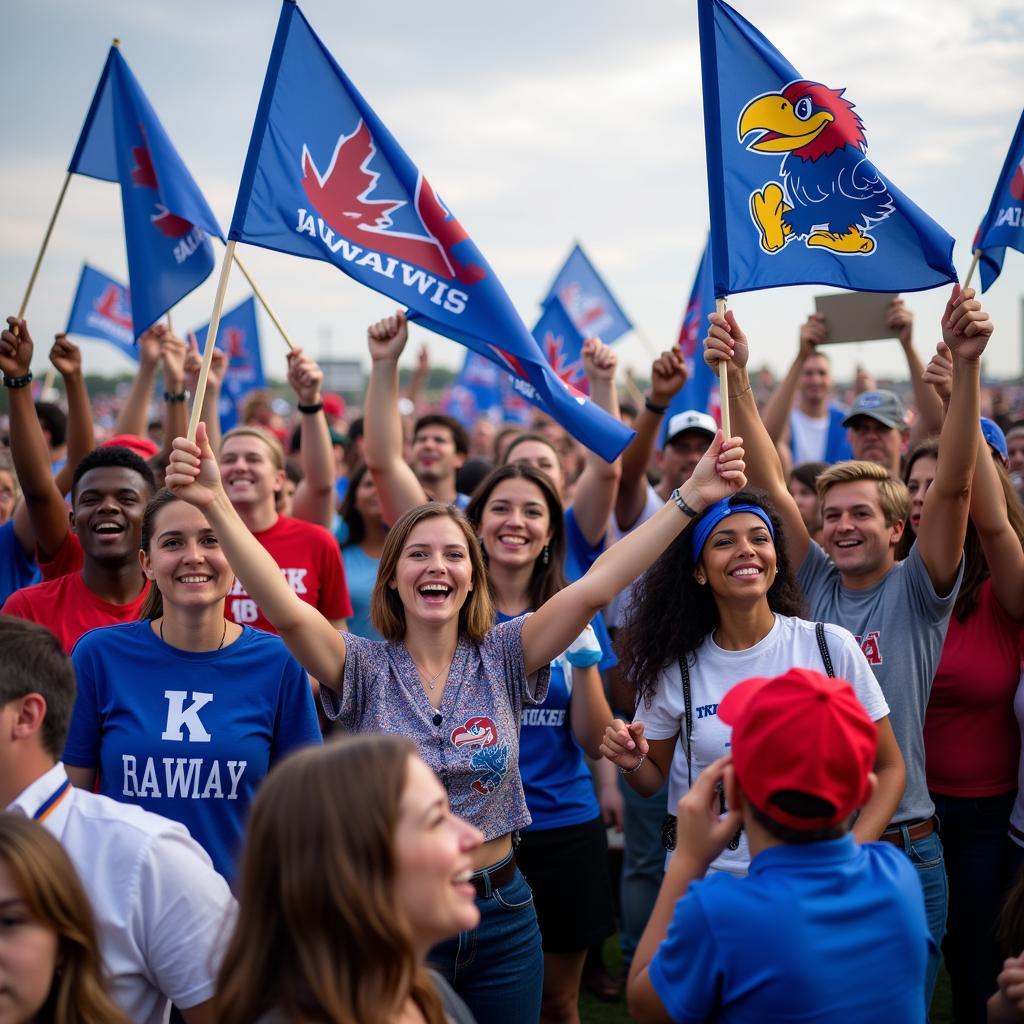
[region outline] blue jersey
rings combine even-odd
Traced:
[[[566,580],[570,583],[577,581],[589,570],[604,549],[604,537],[597,545],[591,545],[583,535],[576,521],[574,510],[571,507],[565,510],[564,519],[566,538],[566,553],[564,569]],[[598,665],[599,670],[605,671],[618,663],[603,616],[599,613],[591,622],[602,649],[603,655]]]
[[[569,709],[572,695],[571,668],[562,658],[552,661],[548,693],[542,704],[522,708],[520,719],[519,766],[527,805],[533,822],[526,830],[543,830],[589,822],[600,815],[590,770],[572,732]],[[512,617],[498,613],[498,622],[507,621]],[[566,671],[571,672],[567,682]]]
[[[740,878],[721,872],[694,883],[677,903],[668,932],[650,964],[649,978],[669,1016],[676,1022],[790,1022],[802,1024],[879,1021],[925,1022],[924,982],[926,962],[933,943],[928,930],[921,887],[915,868],[902,850],[884,843],[857,844],[849,833],[838,840],[771,847],[754,856],[748,876]]]
[[[13,592],[39,582],[41,578],[39,569],[34,560],[26,554],[15,533],[13,518],[0,525],[0,607]]]
[[[373,589],[376,582],[379,559],[367,555],[358,544],[350,544],[341,549],[342,560],[353,613],[347,620],[348,631],[357,635],[376,640],[383,639],[370,622],[370,608]]]
[[[278,636],[245,626],[238,640],[221,650],[199,653],[183,651],[164,643],[144,620],[90,630],[79,640],[71,654],[79,687],[63,759],[68,765],[99,769],[100,793],[182,823],[210,856],[217,870],[231,882],[243,838],[247,809],[270,767],[293,749],[321,740],[308,677]]]

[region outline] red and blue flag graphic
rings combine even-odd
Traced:
[[[609,345],[634,328],[634,326],[578,243],[573,248],[552,284],[542,303],[545,307],[555,295],[560,299],[580,335],[584,337],[596,336]]]
[[[620,454],[633,432],[563,384],[545,360],[495,274],[469,236],[323,45],[293,0],[284,0],[229,233],[232,239],[312,259],[328,261],[359,282],[406,305],[413,320],[481,354],[512,374],[516,391],[546,411],[579,440],[609,460]]]
[[[249,392],[266,386],[262,364],[260,345],[254,298],[250,297],[222,315],[215,345],[228,355],[228,364],[222,384],[219,413],[221,429],[225,431],[236,425],[243,400]],[[209,323],[193,331],[200,352],[204,352],[209,330]]]
[[[447,394],[442,404],[444,413],[453,417],[468,428],[479,418],[486,417],[498,422],[504,420],[502,377],[507,376],[496,364],[472,350],[467,350],[462,369]]]
[[[134,337],[129,289],[122,283],[84,263],[65,333],[95,338],[109,342],[122,352],[137,361],[139,356]]]
[[[68,171],[120,184],[132,305],[132,331],[135,339],[210,275],[215,261],[209,236],[222,237],[221,229],[116,45],[111,48],[68,169]]]
[[[558,296],[553,293],[546,301],[541,316],[532,331],[533,336],[552,369],[568,388],[577,394],[589,394],[589,382],[585,374],[582,355],[584,336],[577,328],[568,310]]]
[[[713,256],[713,285],[716,296],[787,285],[815,283],[865,291],[917,291],[958,280],[952,261],[953,238],[880,173],[868,157],[864,122],[842,87],[805,80],[755,27],[722,0],[698,0],[706,148]]]
[[[717,376],[703,360],[703,340],[708,330],[708,315],[715,311],[715,296],[712,284],[711,257],[711,244],[709,238],[703,253],[684,314],[677,345],[683,355],[687,370],[687,382],[673,399],[663,418],[659,447],[663,447],[669,420],[677,413],[692,410],[709,413],[717,418],[720,410]]]
[[[1024,253],[1024,112],[1022,114],[987,212],[979,228],[973,248],[981,251],[980,272],[982,291],[986,291],[1000,274],[1007,246]]]

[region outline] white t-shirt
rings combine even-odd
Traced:
[[[794,666],[825,672],[815,633],[815,622],[776,614],[772,630],[754,646],[742,651],[726,651],[717,645],[710,634],[696,650],[696,662],[690,665],[692,729],[691,742],[691,774],[694,779],[709,765],[729,751],[731,729],[717,718],[718,704],[733,685],[752,676],[778,676]],[[678,661],[667,667],[658,677],[657,692],[649,708],[642,700],[634,718],[645,723],[645,736],[651,740],[679,738],[673,753],[668,790],[668,812],[674,814],[679,800],[688,792],[684,702]],[[873,722],[889,715],[888,705],[861,649],[850,632],[835,624],[825,624],[825,634],[835,676],[849,681]],[[745,834],[736,850],[726,849],[711,867],[738,875],[745,875],[750,859]]]
[[[827,449],[830,418],[828,414],[821,418],[814,418],[803,413],[799,408],[793,407],[790,418],[790,427],[792,439],[794,465],[809,461],[824,461]]]
[[[610,518],[608,533],[608,547],[620,540],[650,518],[664,506],[665,502],[659,496],[652,486],[648,483],[646,489],[644,507],[634,522],[626,529],[620,528],[614,514]],[[604,617],[608,628],[621,628],[625,623],[632,599],[634,582],[614,596],[605,610]]]

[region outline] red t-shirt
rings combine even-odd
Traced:
[[[69,531],[59,549],[50,560],[44,560],[41,556],[37,546],[36,556],[43,581],[48,581],[80,571],[84,564],[84,553],[77,535],[73,531]]]
[[[38,623],[49,629],[59,640],[66,653],[70,653],[78,639],[88,631],[98,627],[138,620],[150,585],[148,579],[139,595],[133,602],[122,605],[112,604],[100,598],[86,587],[81,571],[64,575],[17,591],[8,598],[0,612]]]
[[[303,600],[315,607],[329,620],[345,619],[353,614],[338,545],[331,533],[321,526],[280,515],[273,527],[253,534],[274,559],[292,590]],[[271,632],[276,632],[237,578],[226,600],[225,615],[236,623],[249,625]]]
[[[924,730],[928,787],[934,792],[951,797],[986,797],[1017,789],[1020,734],[1012,707],[1020,675],[1020,625],[1008,617],[998,602],[989,578],[979,587],[977,607],[964,623],[952,616],[927,707]]]

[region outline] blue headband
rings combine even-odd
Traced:
[[[774,528],[766,511],[759,506],[751,504],[729,504],[730,499],[726,498],[709,507],[694,527],[691,542],[692,559],[695,564],[699,561],[703,548],[709,536],[719,523],[730,516],[744,512],[754,514],[762,520],[774,542]]]

